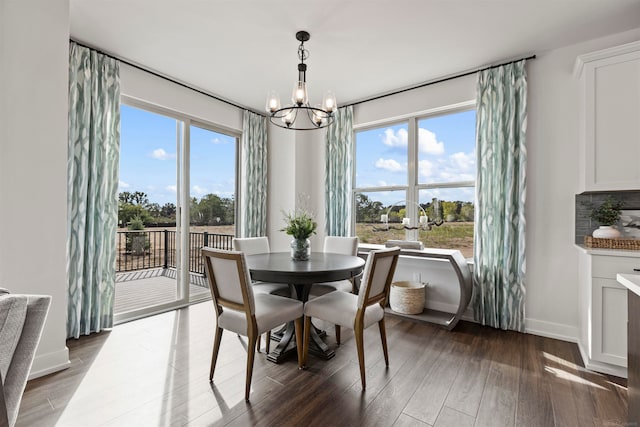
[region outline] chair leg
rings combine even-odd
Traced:
[[[266,334],[266,354],[269,354],[270,352],[270,351],[271,331],[267,331]]]
[[[304,327],[303,338],[304,344],[303,343],[302,367],[306,367],[307,360],[309,347],[310,332],[311,326],[311,318],[308,316],[304,316]]]
[[[337,345],[340,345],[341,341],[341,329],[340,325],[336,324],[335,327],[335,333]]]
[[[355,324],[354,332],[356,343],[359,363],[360,369],[361,380],[363,391],[366,387],[365,372],[364,345],[363,338],[364,332],[364,328],[360,325]]]
[[[258,335],[257,340],[256,350],[259,354],[261,347],[261,335]]]
[[[303,369],[303,343],[302,345],[303,339],[303,325],[302,318],[297,318],[294,322],[295,332],[296,344],[298,361],[299,369]]]
[[[385,362],[387,367],[389,366],[389,362],[388,351],[386,336],[386,331],[384,319],[383,317],[378,323],[383,350]]]
[[[214,342],[212,357],[210,372],[209,381],[212,382],[213,377],[220,346],[222,335],[223,329],[218,327],[217,326],[215,335]]]
[[[259,334],[253,333],[250,332],[248,337],[247,358],[246,382],[245,395],[245,401],[249,401],[249,397],[251,386],[252,375],[257,341],[257,334],[259,337]]]

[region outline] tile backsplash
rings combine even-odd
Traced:
[[[640,210],[640,190],[636,191],[584,192],[575,196],[575,243],[580,244],[584,244],[584,236],[590,236],[595,229],[600,225],[590,218],[591,208],[589,204],[598,205],[604,201],[607,196],[611,196],[623,202],[622,210]]]

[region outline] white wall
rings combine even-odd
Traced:
[[[33,0],[28,2],[3,1],[0,17],[0,68],[0,222],[2,229],[0,240],[0,286],[10,289],[13,293],[42,294],[52,295],[52,304],[32,369],[32,377],[45,374],[67,366],[69,362],[66,343],[67,293],[66,269],[66,170],[67,152],[69,0]]]
[[[579,106],[579,82],[573,74],[576,57],[584,53],[629,42],[640,38],[640,28],[635,30],[550,51],[538,53],[538,58],[528,65],[529,86],[528,148],[527,235],[527,302],[526,307],[527,329],[533,333],[558,337],[573,341],[577,341],[579,324],[578,311],[578,251],[574,245],[575,195],[579,191],[579,153],[580,149]]]
[[[528,73],[527,196],[527,236],[526,324],[527,332],[572,341],[578,340],[578,253],[574,245],[574,196],[579,191],[578,182],[579,171],[578,164],[579,138],[578,115],[579,89],[578,82],[572,73],[576,57],[583,53],[629,42],[640,38],[639,29],[546,52],[536,52],[537,58],[527,64]],[[475,75],[433,85],[359,105],[354,107],[354,124],[364,124],[475,99]],[[319,173],[315,177],[321,181],[308,187],[322,190],[325,176]],[[317,146],[324,146],[323,135],[317,134],[313,137]],[[306,164],[309,169],[315,167],[316,157],[311,157]],[[323,203],[323,194],[316,193],[316,203]],[[443,293],[443,304],[451,303]],[[304,158],[297,158],[297,162],[304,162]],[[323,217],[323,210],[318,213]],[[282,167],[276,163],[275,168]]]
[[[299,207],[303,207],[313,212],[318,220],[318,227],[317,234],[311,237],[311,244],[312,250],[321,250],[324,238],[324,131],[293,131],[280,128],[270,124],[268,132],[269,145],[268,182],[268,234],[272,251],[288,251],[292,237],[279,230],[284,227],[283,212],[290,212]],[[301,195],[310,197],[308,206],[299,206]]]
[[[120,69],[121,94],[144,102],[187,115],[195,119],[215,124],[223,128],[238,132],[242,131],[243,111],[237,108],[171,82],[126,64],[121,64]]]

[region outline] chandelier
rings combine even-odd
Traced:
[[[309,58],[309,53],[304,47],[304,43],[310,39],[310,34],[305,31],[297,31],[296,38],[300,43],[298,50],[298,55],[300,62],[298,65],[298,81],[295,83],[292,96],[292,105],[281,107],[279,96],[276,91],[271,91],[267,99],[266,106],[266,110],[269,114],[270,121],[277,126],[288,129],[297,130],[311,130],[323,128],[329,126],[334,120],[337,105],[335,96],[331,91],[327,91],[324,96],[322,105],[317,105],[312,107],[309,103],[306,82],[306,75],[307,65],[304,61]]]

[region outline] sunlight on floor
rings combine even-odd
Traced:
[[[600,385],[574,374],[560,368],[552,367],[548,365],[545,365],[545,371],[551,373],[561,379],[586,385],[603,390],[607,390],[606,388]],[[593,373],[584,368],[566,360],[546,352],[542,352],[543,356],[551,362],[555,363],[576,372],[583,372],[593,374]]]

